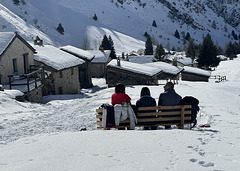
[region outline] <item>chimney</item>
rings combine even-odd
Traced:
[[[126,57],[126,61],[129,61],[129,57],[127,53]]]
[[[41,40],[37,35],[36,38],[34,41],[34,45],[37,45],[42,46],[43,44],[43,40]]]
[[[176,56],[173,60],[173,66],[177,66],[177,59]]]
[[[121,66],[120,62],[120,58],[118,56],[117,58],[117,66],[121,67],[119,66]]]
[[[124,54],[124,52],[122,52],[122,59],[125,59]]]

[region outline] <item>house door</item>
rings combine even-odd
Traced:
[[[24,66],[24,73],[27,74],[28,72],[28,54],[24,54],[23,56]]]

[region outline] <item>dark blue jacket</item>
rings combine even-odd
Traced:
[[[158,106],[165,106],[178,105],[179,103],[182,98],[179,94],[176,93],[174,89],[170,89],[166,90],[163,94],[162,92],[159,97]]]
[[[144,95],[146,96],[143,96],[137,101],[136,106],[139,107],[149,107],[156,106],[156,102],[155,99],[148,95]],[[146,112],[156,112],[154,111],[143,111]]]

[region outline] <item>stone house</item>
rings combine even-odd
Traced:
[[[38,54],[34,55],[35,64],[44,66],[45,74],[46,74],[44,82],[43,94],[45,95],[52,94],[76,94],[80,93],[80,88],[83,83],[79,80],[81,73],[82,72],[78,69],[82,67],[84,71],[85,69],[85,62],[82,60],[53,46],[49,45],[40,46],[38,45],[34,45],[35,50],[36,48],[37,53]]]
[[[81,73],[79,76],[80,76],[80,81],[83,77],[84,79],[84,83],[81,87],[85,88],[89,88],[93,86],[92,81],[91,65],[91,61],[94,59],[94,55],[90,52],[84,50],[70,45],[65,46],[59,48],[61,49],[61,50],[66,52],[70,54],[75,56],[76,57],[85,61],[85,69],[79,68],[79,69]]]
[[[158,77],[162,72],[162,70],[158,68],[154,67],[146,66],[143,64],[139,64],[126,61],[121,61],[118,59],[114,59],[107,64],[107,69],[106,82],[110,88],[116,85],[116,83],[121,83],[125,85],[154,85],[158,84]]]
[[[4,85],[5,88],[16,89],[21,90],[24,94],[23,99],[25,99],[34,102],[41,102],[42,96],[42,77],[43,69],[34,67],[34,55],[36,52],[34,48],[17,33],[11,32],[0,32],[0,84]]]
[[[0,32],[0,84],[9,84],[9,75],[20,75],[29,73],[30,66],[34,64],[34,60],[33,56],[35,52],[36,53],[35,49],[18,34],[13,32]]]
[[[101,78],[105,77],[106,75],[106,65],[111,61],[110,52],[112,51],[108,50],[88,50],[88,52],[92,53],[94,55],[94,59],[91,62],[90,69],[92,77]]]
[[[182,70],[181,76],[182,80],[187,81],[203,81],[208,82],[211,75],[211,71],[204,70],[199,68],[193,67],[191,67],[185,66],[183,72]]]

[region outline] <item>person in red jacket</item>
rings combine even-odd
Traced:
[[[116,93],[112,94],[111,98],[111,102],[113,106],[116,104],[123,104],[123,102],[125,102],[129,104],[131,104],[131,99],[125,92],[125,86],[123,84],[119,83],[117,83],[115,87],[115,92]]]

